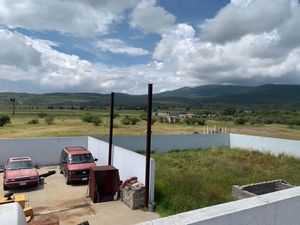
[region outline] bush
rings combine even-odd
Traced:
[[[202,118],[186,118],[184,119],[184,123],[185,123],[189,125],[204,125],[206,124],[206,120]]]
[[[121,114],[114,112],[114,113],[114,118],[113,116],[114,119],[121,116],[119,115]]]
[[[102,119],[99,117],[96,117],[92,118],[91,122],[96,126],[98,126],[102,123]]]
[[[39,124],[39,120],[35,118],[33,119],[32,119],[27,123],[32,125],[35,124]]]
[[[50,125],[54,124],[54,117],[49,115],[48,116],[44,118],[46,124]]]
[[[247,122],[245,118],[241,117],[237,118],[236,118],[234,122],[236,125],[243,125]]]
[[[7,124],[8,123],[10,123],[10,117],[7,115],[3,115],[1,116],[0,117],[0,127],[1,127]]]
[[[44,112],[40,112],[39,114],[38,112],[38,117],[40,118],[44,118],[48,116],[48,114]]]
[[[140,122],[140,119],[136,117],[130,117],[126,115],[125,118],[124,118],[121,120],[122,124],[127,125],[134,125],[138,122]]]
[[[95,115],[88,113],[85,114],[85,115],[81,117],[81,120],[84,122],[88,123],[92,123],[97,126],[98,126],[102,123],[102,119],[99,117]]]
[[[147,121],[147,114],[144,113],[140,115],[141,120]]]

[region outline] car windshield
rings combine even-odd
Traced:
[[[80,154],[76,155],[71,155],[69,158],[69,163],[71,164],[86,163],[93,162],[94,160],[92,155],[90,154]]]
[[[30,169],[34,168],[33,162],[28,160],[26,161],[21,161],[9,162],[7,166],[7,169],[11,170],[22,169]]]

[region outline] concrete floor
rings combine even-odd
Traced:
[[[49,170],[56,170],[56,174],[49,177],[45,178],[45,184],[41,185],[37,188],[24,188],[16,190],[11,190],[11,192],[24,194],[29,201],[29,205],[33,207],[35,216],[34,220],[38,220],[49,217],[54,216],[59,218],[60,225],[71,225],[80,223],[87,220],[92,225],[114,225],[116,224],[129,225],[153,219],[159,218],[158,214],[149,212],[145,212],[141,210],[132,210],[126,206],[122,201],[116,201],[93,204],[89,198],[86,198],[87,188],[87,184],[67,185],[65,184],[63,175],[59,173],[59,169],[56,165],[51,167],[44,167],[38,170],[40,174],[48,171]],[[2,183],[1,181],[0,195],[2,196],[6,193],[2,188]]]

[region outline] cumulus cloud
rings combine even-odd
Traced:
[[[247,34],[258,34],[262,32],[269,32],[281,25],[291,18],[291,0],[276,0],[272,1],[258,0],[243,1],[239,0],[234,0],[222,9],[214,18],[206,20],[206,22],[200,25],[203,33],[202,39],[206,41],[220,42],[220,43],[233,40],[236,40]]]
[[[121,20],[124,10],[133,7],[139,0],[103,0],[99,1],[95,0],[87,0],[83,1],[77,0],[50,0],[52,1],[42,0],[37,1],[33,0],[25,0],[21,1],[17,0],[0,0],[0,24],[6,25],[10,28],[16,28],[20,27],[32,30],[53,31],[81,36],[89,36],[107,33],[110,25]]]
[[[97,41],[95,45],[95,46],[103,51],[108,51],[117,54],[125,54],[131,56],[140,56],[149,54],[149,51],[146,50],[142,48],[138,48],[130,46],[123,41],[119,39],[104,39],[106,40]]]
[[[264,29],[258,25],[259,29],[252,29],[251,24],[249,27],[249,32],[240,32],[237,36],[234,32],[234,38],[230,37],[222,32],[217,36],[222,42],[212,37],[208,38],[207,31],[212,30],[216,27],[221,27],[225,22],[219,19],[218,24],[216,19],[213,24],[205,22],[205,29],[201,36],[197,36],[194,28],[186,24],[180,24],[173,30],[162,35],[162,39],[157,45],[153,55],[154,59],[173,65],[177,72],[183,76],[196,78],[198,84],[218,83],[253,84],[284,82],[300,83],[300,42],[298,28],[300,21],[299,19],[300,7],[299,3],[295,4],[294,0],[284,2],[288,2],[289,10],[285,19],[277,24],[273,24]],[[255,8],[262,4],[260,0],[255,1],[253,0],[245,9],[251,11],[250,5]],[[269,2],[264,1],[265,5],[265,11],[275,2],[280,6],[283,2],[280,0]],[[235,11],[244,10],[244,7],[235,3]],[[252,17],[252,24],[259,23],[260,17]],[[215,18],[222,18],[224,12],[222,10]],[[239,21],[238,17],[234,20]]]
[[[58,51],[52,48],[53,43],[45,40],[34,39],[19,33],[10,31],[5,29],[0,29],[0,44],[5,46],[10,51],[0,49],[0,83],[1,91],[13,89],[13,90],[35,92],[41,91],[46,92],[58,91],[87,92],[110,92],[111,90],[129,93],[143,93],[146,87],[148,82],[154,83],[156,92],[163,90],[169,85],[173,85],[174,88],[180,87],[181,82],[177,82],[183,78],[179,76],[174,75],[173,71],[162,63],[155,62],[155,61],[145,64],[124,67],[110,66],[100,63],[93,63],[81,59],[75,55],[69,55]],[[181,80],[187,85],[189,81],[186,79]]]
[[[157,5],[156,0],[142,0],[133,10],[131,17],[132,17],[130,23],[131,27],[136,28],[142,29],[143,31],[152,33],[156,33],[160,34],[167,31],[171,29],[175,23],[176,18],[175,17],[175,16],[168,12],[163,8]]]

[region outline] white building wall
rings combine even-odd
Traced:
[[[296,157],[300,157],[300,141],[283,139],[264,137],[246,135],[230,134],[230,147],[233,148],[240,148],[253,150],[257,150],[263,152],[268,152],[277,155],[281,153],[283,153],[287,155]]]
[[[32,158],[37,165],[54,165],[59,163],[60,153],[63,148],[69,146],[81,146],[87,148],[87,137],[64,137],[62,138],[21,138],[15,139],[17,138],[7,139],[0,139],[0,166],[4,165],[9,157],[24,156],[28,156]]]
[[[145,183],[145,156],[123,148],[114,145],[112,153],[112,165],[116,167],[119,171],[120,179],[124,181],[125,180],[130,178],[136,176],[141,183]],[[108,155],[109,143],[90,137],[88,137],[88,149],[90,150],[94,157],[98,158],[97,165],[108,165]],[[155,172],[155,161],[151,158],[150,165],[150,189],[149,198],[150,202],[154,202]]]
[[[172,216],[136,224],[139,225],[298,225],[300,220],[300,187],[299,187],[289,189],[272,193],[231,202],[200,209],[179,214]]]

